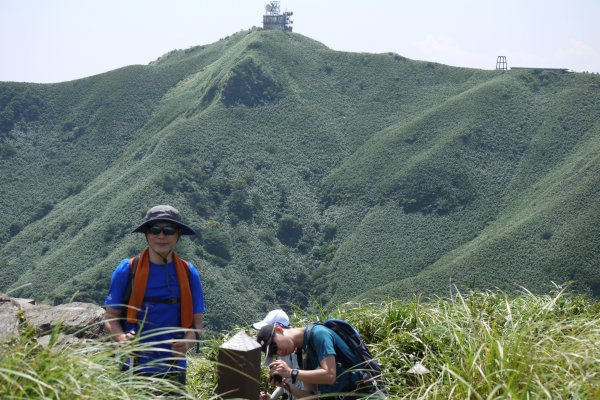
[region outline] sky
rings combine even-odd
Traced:
[[[293,31],[320,42],[333,50],[372,53],[396,53],[409,59],[435,62],[453,66],[494,70],[498,56],[506,56],[508,67],[564,68],[579,72],[600,72],[600,0],[405,0],[280,0],[281,11],[292,11]],[[0,81],[51,83],[67,81],[94,75],[134,64],[147,64],[172,50],[210,44],[237,32],[262,25],[262,17],[268,0],[0,0]]]

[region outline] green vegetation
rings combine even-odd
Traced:
[[[262,67],[257,64],[252,58],[243,61],[236,65],[231,71],[225,83],[221,92],[221,98],[226,106],[244,105],[248,107],[254,107],[276,101],[281,95],[282,88],[277,82],[265,74]]]
[[[0,231],[0,291],[57,304],[71,298],[102,303],[112,271],[121,259],[137,253],[146,245],[142,236],[129,233],[152,204],[167,203],[177,207],[200,235],[180,240],[178,253],[198,266],[203,280],[207,304],[206,327],[213,332],[253,320],[276,306],[376,301],[446,294],[450,285],[480,290],[498,288],[510,294],[522,286],[539,295],[559,284],[572,281],[574,290],[594,296],[600,295],[600,195],[600,76],[592,74],[557,74],[544,70],[496,72],[461,68],[410,60],[395,54],[360,54],[333,51],[300,34],[252,30],[238,33],[208,45],[173,51],[144,66],[130,66],[80,80],[49,85],[0,82],[0,207],[4,213]]]
[[[279,226],[277,232],[277,236],[280,241],[284,244],[290,246],[296,246],[298,242],[302,236],[302,226],[300,222],[296,217],[289,215],[283,215],[279,221]]]
[[[299,326],[314,321],[317,316],[322,320],[332,316],[349,320],[358,330],[382,365],[384,379],[392,399],[447,399],[568,398],[591,399],[600,396],[600,357],[597,351],[600,345],[600,303],[591,301],[585,297],[557,289],[546,295],[537,296],[527,292],[513,298],[501,292],[470,292],[463,294],[454,291],[449,299],[437,298],[430,302],[414,299],[410,301],[389,301],[379,304],[347,304],[331,313],[322,308],[314,312],[300,311],[292,318],[293,326]],[[0,353],[0,398],[40,398],[55,399],[67,397],[103,399],[124,398],[139,399],[154,395],[164,382],[118,372],[114,356],[117,350],[109,344],[89,342],[79,346],[60,347],[53,342],[45,349],[30,336],[24,334],[17,340],[3,344]],[[201,355],[189,355],[187,394],[191,398],[214,399],[217,386],[217,348],[234,333],[230,332],[204,342]],[[408,372],[418,362],[430,370],[427,374],[415,376]],[[262,389],[267,390],[266,367],[263,371]],[[130,348],[122,346],[119,350],[125,357]]]
[[[168,398],[159,394],[181,390],[165,380],[134,375],[130,373],[122,373],[117,366],[117,357],[130,357],[132,348],[123,347],[119,348],[106,342],[94,342],[90,340],[81,344],[60,344],[61,337],[60,328],[54,330],[47,345],[43,345],[37,341],[34,333],[23,317],[20,322],[19,337],[0,343],[0,398],[5,399],[61,399],[65,398],[129,399]]]

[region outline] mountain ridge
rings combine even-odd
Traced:
[[[351,300],[447,293],[449,284],[515,290],[521,285],[541,292],[552,286],[552,280],[577,280],[576,289],[598,295],[600,278],[594,268],[600,257],[594,238],[598,217],[598,170],[600,78],[589,74],[558,75],[542,70],[507,72],[473,70],[407,59],[398,55],[337,52],[299,34],[265,31],[244,31],[209,45],[170,52],[148,65],[126,67],[84,79],[52,85],[0,83],[0,113],[11,111],[11,120],[0,118],[0,143],[13,151],[1,151],[2,193],[0,204],[8,212],[0,236],[0,290],[13,289],[23,298],[37,293],[40,301],[58,303],[74,297],[100,303],[117,260],[137,253],[144,245],[143,238],[127,234],[152,204],[172,203],[201,234],[180,243],[178,252],[200,266],[209,305],[207,324],[213,329],[250,321],[274,306],[329,304]],[[39,103],[37,118],[18,111]]]

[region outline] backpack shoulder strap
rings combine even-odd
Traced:
[[[128,304],[133,290],[133,283],[139,260],[139,256],[135,256],[130,259],[129,268],[129,277],[127,285],[125,288],[123,297],[124,301]],[[182,260],[185,262],[186,268],[185,270],[189,280],[191,278],[190,269],[190,265],[188,261]]]
[[[316,322],[312,323],[311,323],[307,326],[305,334],[306,334],[307,345],[307,349],[309,346],[310,348],[315,355],[316,353],[316,349],[312,340],[313,332],[313,328],[317,325],[323,325],[323,323],[319,321]]]
[[[348,331],[345,331],[344,327],[355,332],[358,333],[348,322],[344,320],[333,319],[329,319],[322,323],[326,327],[335,333],[346,345],[351,352],[355,352],[356,348],[356,343],[348,343],[348,340],[354,342],[354,338],[351,334],[349,338]],[[337,361],[347,368],[352,368],[354,365],[354,363],[338,345],[337,346],[334,341],[334,346],[336,353],[336,357]]]
[[[128,305],[132,293],[133,287],[134,278],[138,263],[139,259],[139,256],[135,256],[130,259],[129,266],[129,275],[128,279],[127,284],[123,293],[123,302]],[[120,324],[124,329],[125,325],[127,312],[127,308],[126,306],[122,312],[122,316],[120,320]]]
[[[123,299],[128,305],[133,289],[133,285],[136,269],[137,271],[138,260],[139,262],[139,256],[135,256],[130,259],[129,268],[129,277],[127,285],[125,289]]]

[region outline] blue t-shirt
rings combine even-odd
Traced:
[[[171,343],[167,342],[177,337],[175,329],[181,327],[181,302],[171,304],[159,302],[143,301],[141,309],[138,313],[138,324],[125,323],[125,332],[134,331],[139,335],[141,343],[157,343],[148,346],[167,350],[171,350]],[[150,263],[150,270],[145,294],[145,298],[180,299],[180,294],[179,284],[174,263],[170,261],[167,265]],[[123,297],[130,278],[130,264],[129,259],[123,259],[113,273],[108,294],[105,300],[104,305],[117,310],[124,310],[129,300]],[[194,265],[188,262],[189,270],[189,278],[194,314],[205,312],[205,307],[201,281],[198,271]],[[154,361],[154,364],[160,364],[161,359],[173,357],[172,351],[141,351],[137,361],[140,365]],[[162,372],[169,369],[169,365],[149,365],[143,368],[143,372]],[[186,368],[186,358],[180,358],[177,363],[178,367]]]
[[[306,329],[304,339],[303,350],[307,357],[307,368],[311,370],[317,369],[324,358],[331,355],[336,356],[336,383],[333,385],[318,385],[318,389],[320,393],[339,393],[350,392],[355,389],[355,382],[361,378],[362,374],[358,371],[353,371],[342,365],[340,360],[337,356],[337,351],[341,351],[356,365],[360,364],[360,360],[356,356],[350,349],[339,335],[327,327],[320,325],[316,325],[312,328],[311,343],[308,342]]]

